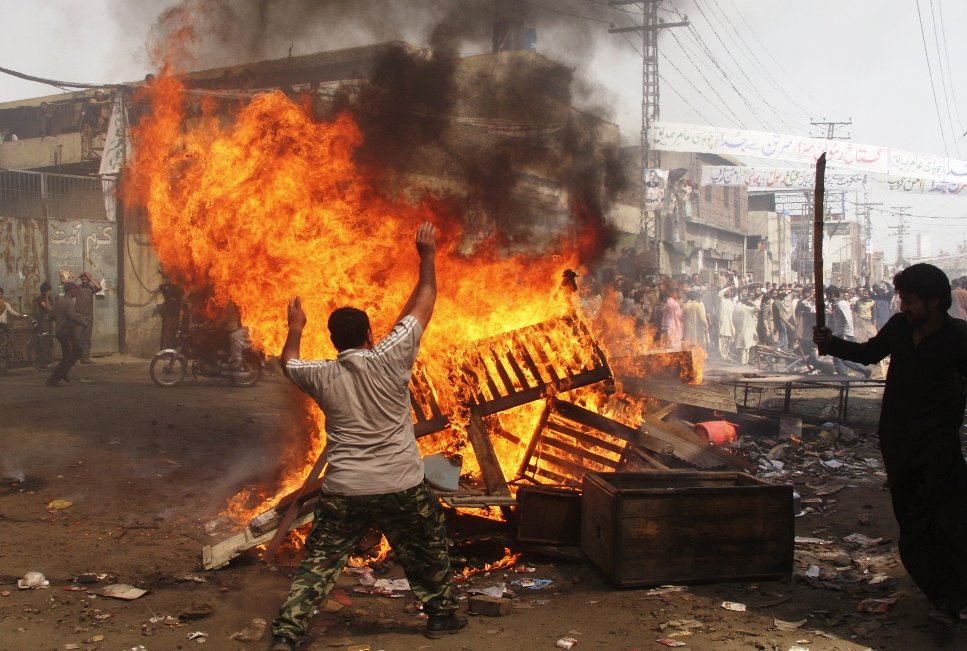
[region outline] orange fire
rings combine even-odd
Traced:
[[[210,310],[235,302],[256,346],[271,355],[280,351],[286,335],[286,303],[299,294],[310,320],[302,340],[302,357],[321,358],[335,355],[324,322],[332,309],[350,304],[368,311],[377,338],[390,329],[417,278],[417,255],[412,239],[419,222],[430,220],[440,232],[437,259],[439,295],[434,317],[423,339],[421,359],[439,392],[448,386],[447,371],[455,362],[453,356],[474,341],[558,317],[575,309],[570,299],[556,294],[563,269],[578,268],[579,250],[594,233],[575,230],[539,255],[509,254],[497,235],[475,242],[463,229],[464,217],[454,203],[432,187],[420,187],[400,179],[398,196],[381,195],[352,158],[364,138],[352,115],[343,112],[330,122],[317,122],[280,92],[258,94],[227,121],[212,99],[199,102],[198,111],[188,115],[189,95],[178,79],[164,74],[144,89],[152,109],[133,131],[134,153],[124,186],[127,205],[144,207],[149,217],[153,245],[166,271],[191,292],[207,289]],[[628,319],[620,319],[608,298],[600,311],[612,316],[596,319],[603,342],[620,341],[625,353],[642,351]],[[311,416],[311,447],[303,467],[294,470],[275,494],[284,495],[300,487],[324,442],[322,416],[308,399],[306,410]],[[504,427],[529,435],[541,407],[525,406],[499,416]],[[235,497],[230,511],[241,521],[274,505],[277,496],[260,494],[261,503],[253,506],[250,492]],[[521,451],[497,449],[509,476]],[[452,395],[437,396],[446,413],[459,415],[459,405]],[[431,435],[421,447],[463,447]],[[587,342],[561,341],[562,348],[587,346]]]

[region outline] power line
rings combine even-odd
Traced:
[[[830,114],[834,115],[841,114],[837,111],[825,105],[815,98],[810,92],[806,90],[796,81],[795,76],[787,71],[778,60],[759,38],[754,30],[741,12],[732,0],[729,0],[735,13],[744,24],[753,37],[763,49],[763,50],[776,65],[805,96],[809,98]]]
[[[82,89],[101,88],[109,89],[110,88],[118,88],[119,86],[115,84],[91,84],[76,82],[61,81],[38,77],[0,67],[0,73],[7,74],[22,79],[53,86],[65,90],[68,88]]]
[[[630,15],[642,16],[644,12],[638,11],[633,11],[623,6],[614,6],[609,4],[607,0],[584,0],[592,5],[604,7],[613,10],[617,10]]]
[[[754,53],[740,33],[726,11],[722,7],[717,0],[713,0],[711,6],[715,7],[724,19],[726,23],[735,35],[733,42],[738,44],[740,50],[751,64],[756,67],[765,75],[766,79],[802,112],[798,114],[789,114],[801,117],[808,117],[808,113],[803,110],[800,105],[801,100],[793,97],[786,91],[785,87],[778,82],[769,72]]]
[[[949,156],[949,150],[941,116],[934,82],[932,74],[932,68],[930,62],[929,52],[927,46],[922,17],[920,9],[920,0],[916,0],[916,5],[922,40],[924,48],[926,62],[938,121],[938,126],[940,127],[942,139],[946,155]]]
[[[753,93],[757,95],[765,107],[769,108],[776,116],[780,123],[784,126],[791,132],[795,131],[782,117],[779,113],[759,90],[757,85],[751,80],[740,63],[736,59],[731,50],[724,41],[713,23],[706,14],[700,2],[696,0],[694,3],[702,17],[703,17],[717,40],[724,49],[726,54],[736,67],[740,76],[744,78],[748,82]]]
[[[950,108],[950,99],[948,94],[946,77],[949,76],[949,68],[945,77],[944,70],[943,61],[940,50],[940,41],[937,30],[937,23],[934,8],[934,0],[931,0],[930,4],[931,14],[931,20],[933,27],[934,36],[938,59],[938,66],[940,74],[945,101],[947,115],[955,150],[960,157],[959,146],[955,134],[956,130],[954,126]],[[951,92],[952,90],[952,79],[951,81]]]
[[[683,52],[688,60],[698,72],[710,89],[732,116],[739,127],[747,128],[742,120],[729,104],[721,95],[716,88],[706,76],[701,66],[696,63],[688,49],[684,46],[676,34],[672,31],[672,36]]]
[[[943,5],[941,1],[939,6],[941,33],[943,41],[943,45],[947,67],[947,73],[950,78],[950,71],[951,69],[949,57],[949,50],[947,46],[947,40],[945,32],[945,23],[943,13]],[[959,113],[959,107],[957,103],[957,96],[952,82],[951,85],[951,96],[952,94],[955,109],[958,119],[959,129],[964,131],[963,121]]]
[[[560,9],[546,6],[537,3],[530,0],[516,0],[522,4],[528,5],[545,11],[579,19],[602,24],[611,25],[611,21],[577,14]]]
[[[730,117],[716,104],[712,103],[710,99],[706,96],[702,90],[692,82],[674,62],[673,60],[662,52],[661,55],[665,61],[675,70],[679,73],[684,80],[707,102],[717,110],[721,115],[727,119]],[[708,125],[713,125],[713,122],[705,118]],[[692,109],[698,112],[693,106]]]
[[[713,122],[703,114],[696,107],[692,105],[686,97],[681,93],[659,72],[659,77],[661,81],[665,82],[678,97],[691,109],[708,124],[712,126]],[[627,36],[624,32],[620,34],[627,44],[641,57],[641,52]],[[675,65],[673,61],[662,52],[660,53],[664,60],[681,73],[680,69]],[[699,89],[689,80],[683,76],[683,78],[690,83],[697,92],[704,97]]]
[[[886,208],[871,208],[875,211],[893,216],[900,216],[901,214],[912,219],[927,219],[932,220],[936,219],[940,220],[944,219],[957,220],[963,220],[967,219],[967,215],[963,216],[924,215],[916,214],[911,214],[907,212],[899,212],[900,208],[894,208],[893,210]],[[850,201],[848,202],[858,206],[864,204],[861,202]]]
[[[690,108],[701,118],[708,124],[712,126],[713,122],[689,102],[687,98],[674,87],[664,76],[659,73],[659,78],[668,85],[671,90],[682,99],[685,104]]]
[[[755,108],[737,87],[708,46],[701,35],[694,27],[690,25],[689,32],[716,69],[720,72],[725,83],[732,88],[732,89],[756,120],[765,125],[772,131],[776,131],[773,125],[769,124],[756,110]]]

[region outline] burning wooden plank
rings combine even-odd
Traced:
[[[627,375],[618,375],[617,378],[624,390],[629,393],[641,395],[665,401],[701,407],[721,412],[737,413],[737,407],[734,395],[731,387],[719,384],[706,384],[698,385],[684,384],[679,380],[638,377]]]
[[[586,471],[611,472],[621,469],[634,445],[654,452],[671,455],[698,468],[720,468],[726,466],[726,461],[712,451],[707,444],[693,436],[684,436],[671,425],[653,417],[639,430],[568,402],[553,399],[549,404],[540,424],[525,453],[516,480],[526,478],[537,483],[579,486]],[[653,466],[664,465],[647,455],[635,455],[637,459]]]
[[[450,373],[449,378],[455,391],[472,411],[481,416],[487,416],[540,399],[558,392],[589,385],[611,377],[611,369],[584,322],[575,315],[569,315],[472,343],[462,356],[464,363]]]

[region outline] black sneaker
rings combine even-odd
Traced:
[[[271,645],[267,651],[295,651],[295,642],[292,640],[282,636],[277,635],[273,636]]]
[[[452,613],[448,615],[432,615],[428,617],[425,632],[425,636],[430,639],[439,639],[446,635],[456,634],[468,625],[468,619]]]

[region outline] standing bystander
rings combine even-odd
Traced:
[[[736,304],[733,311],[733,323],[735,331],[734,343],[739,363],[746,366],[749,362],[749,351],[756,343],[756,311],[752,299],[747,296]]]
[[[847,301],[843,299],[841,290],[835,286],[828,286],[825,291],[827,301],[831,306],[829,314],[829,328],[833,336],[851,342],[855,342],[854,329],[851,307]],[[872,369],[856,362],[838,357],[834,353],[833,360],[836,375],[848,376],[848,368],[857,371],[869,379],[872,374]]]
[[[663,335],[663,346],[677,350],[680,350],[682,346],[683,328],[683,311],[681,305],[678,300],[680,297],[680,293],[677,287],[671,287],[668,291],[661,317],[661,327]]]
[[[708,349],[708,320],[704,304],[699,301],[698,291],[691,291],[686,294],[686,301],[682,309],[683,315],[682,345],[685,350],[697,347]]]
[[[731,287],[727,287],[719,291],[720,297],[720,301],[718,307],[718,349],[719,355],[723,360],[727,360],[731,359],[732,340],[735,334],[735,327],[733,323],[733,315],[735,304],[734,297],[734,289]]]
[[[94,320],[94,295],[102,289],[101,285],[94,280],[88,272],[83,272],[79,277],[78,291],[75,308],[77,313],[84,318],[85,324],[80,334],[80,363],[89,364],[94,363],[90,358],[91,344]]]
[[[894,513],[899,526],[899,554],[906,570],[934,607],[930,617],[952,628],[960,619],[967,619],[967,468],[961,448],[960,430],[965,416],[967,377],[967,323],[947,316],[951,298],[950,284],[944,272],[930,264],[915,264],[895,275],[894,286],[900,297],[901,313],[894,316],[866,343],[855,343],[834,335],[828,328],[815,329],[814,340],[822,352],[870,365],[890,356],[878,428],[879,442],[885,465]]]
[[[58,386],[61,380],[69,381],[68,373],[81,355],[82,345],[81,339],[86,323],[85,318],[76,311],[76,300],[80,291],[79,286],[73,283],[66,283],[64,287],[64,295],[57,299],[52,310],[52,317],[55,323],[54,333],[61,347],[62,355],[60,362],[46,382],[47,386],[54,387]]]

